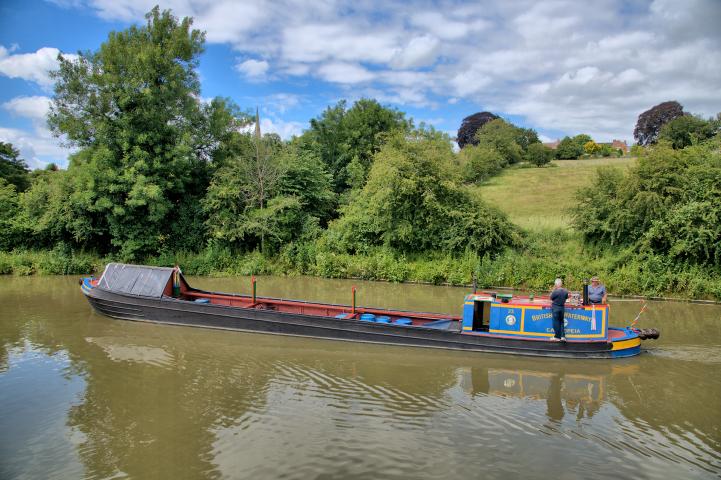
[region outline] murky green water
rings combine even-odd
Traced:
[[[108,319],[92,312],[73,278],[0,278],[0,479],[90,478],[184,479],[189,478],[309,479],[390,478],[717,478],[721,473],[721,306],[652,302],[640,325],[660,327],[663,337],[634,359],[585,361],[524,358],[349,343],[137,323]],[[260,278],[258,294],[349,303],[351,284],[359,286],[359,304],[447,312],[459,312],[464,289],[311,279]],[[201,279],[192,282],[206,289],[248,292],[247,279]],[[613,324],[636,316],[640,303],[615,301],[612,307]]]

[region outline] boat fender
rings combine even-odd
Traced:
[[[657,339],[660,337],[660,333],[657,329],[651,328],[646,329],[634,329],[633,331],[638,335],[641,340],[652,339]]]

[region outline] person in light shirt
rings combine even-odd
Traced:
[[[588,288],[588,296],[590,304],[606,304],[607,298],[607,294],[606,289],[604,285],[599,282],[599,277],[595,276],[591,278],[591,284]]]

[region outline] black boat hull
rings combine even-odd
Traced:
[[[101,314],[118,319],[258,333],[266,333],[381,344],[532,356],[579,358],[614,358],[639,354],[640,348],[614,350],[611,342],[555,342],[518,339],[486,335],[462,334],[458,331],[365,322],[319,316],[189,302],[168,297],[157,298],[136,296],[117,293],[99,288],[93,288],[84,292],[93,308]]]

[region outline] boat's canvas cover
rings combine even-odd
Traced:
[[[98,283],[99,287],[115,292],[141,296],[157,297],[161,297],[171,279],[174,269],[166,267],[153,267],[123,264],[119,263],[110,263],[106,267],[104,272]]]

